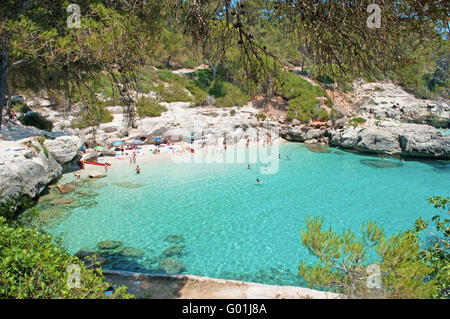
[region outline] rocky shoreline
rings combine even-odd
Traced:
[[[9,140],[0,140],[0,200],[21,195],[26,195],[32,198],[36,198],[45,190],[47,186],[60,178],[64,171],[71,170],[78,161],[80,157],[79,150],[83,142],[80,138],[76,136],[56,133],[56,134],[17,125],[9,125],[3,128],[6,136],[11,136]]]
[[[447,101],[419,100],[391,82],[371,83],[362,82],[353,84],[353,92],[340,97],[341,104],[332,106],[345,116],[334,120],[304,123],[286,116],[285,110],[265,110],[252,102],[240,108],[192,107],[190,102],[160,103],[168,108],[161,116],[138,119],[138,127],[133,129],[126,126],[122,106],[107,107],[114,117],[113,122],[102,124],[98,127],[82,129],[71,128],[71,122],[77,118],[79,110],[65,111],[57,111],[52,108],[49,101],[40,97],[21,98],[25,104],[32,106],[42,115],[53,122],[55,132],[47,132],[16,123],[4,125],[0,145],[0,188],[2,192],[0,199],[21,193],[34,197],[38,196],[48,184],[60,177],[63,171],[69,171],[80,158],[78,151],[84,143],[91,147],[99,145],[108,147],[117,140],[129,141],[139,139],[146,143],[152,143],[155,137],[168,138],[173,142],[185,140],[187,136],[194,136],[196,141],[207,144],[225,143],[230,145],[247,138],[253,139],[278,136],[287,141],[336,147],[345,150],[378,155],[391,155],[423,159],[450,160],[450,136],[447,132],[450,119],[450,108]],[[41,152],[35,152],[24,145],[31,139],[34,148],[44,150]],[[342,102],[344,98],[353,103],[349,106]],[[446,133],[436,127],[443,127],[447,129]],[[97,157],[95,152],[86,156]],[[40,143],[37,137],[41,137]]]
[[[299,287],[267,285],[241,281],[218,279],[206,277],[189,275],[159,275],[129,272],[125,271],[104,271],[105,279],[115,286],[119,286],[124,285],[128,287],[128,291],[133,294],[138,298],[163,299],[334,299],[343,298],[339,294]]]

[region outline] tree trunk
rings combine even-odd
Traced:
[[[7,103],[6,92],[7,94],[7,82],[8,60],[8,51],[6,47],[2,46],[0,46],[0,133],[1,135],[1,130],[3,110],[6,107]]]

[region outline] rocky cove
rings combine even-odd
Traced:
[[[188,102],[160,103],[168,109],[158,117],[148,117],[137,120],[137,128],[126,127],[122,106],[107,107],[114,117],[112,122],[85,129],[74,129],[69,125],[77,116],[79,111],[76,107],[70,111],[55,110],[45,96],[19,97],[25,103],[54,123],[53,133],[22,125],[14,120],[4,125],[0,145],[0,197],[5,198],[22,193],[34,198],[40,195],[49,184],[61,177],[62,173],[77,168],[76,164],[81,157],[79,150],[83,144],[93,147],[97,145],[110,146],[114,141],[139,139],[145,142],[152,142],[155,137],[168,138],[172,141],[184,140],[188,136],[194,136],[197,143],[213,144],[223,140],[230,145],[242,139],[262,137],[275,133],[287,141],[331,146],[353,151],[378,155],[396,155],[404,157],[450,160],[450,135],[445,133],[450,121],[450,107],[447,101],[421,100],[404,91],[401,87],[389,82],[365,83],[353,83],[353,93],[333,95],[334,108],[344,116],[337,120],[300,122],[287,116],[284,107],[261,107],[254,101],[240,108],[194,107]],[[84,155],[84,159],[95,159],[98,155],[95,151]],[[33,142],[31,147],[25,146],[29,141]]]

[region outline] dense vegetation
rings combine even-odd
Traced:
[[[426,7],[419,1],[381,1],[383,21],[380,29],[367,28],[367,7],[372,1],[347,1],[345,9],[340,1],[268,1],[258,0],[236,1],[221,0],[211,1],[146,0],[126,1],[93,0],[80,2],[80,20],[67,16],[68,0],[0,0],[0,130],[4,109],[14,108],[24,114],[20,119],[24,124],[50,130],[52,125],[37,113],[31,113],[22,105],[13,106],[10,97],[18,93],[45,91],[53,106],[68,110],[77,106],[80,110],[79,117],[71,126],[82,128],[112,121],[114,116],[108,112],[106,106],[121,105],[129,127],[137,127],[136,117],[157,116],[166,110],[158,102],[184,101],[199,105],[215,105],[219,107],[243,106],[256,94],[279,95],[289,101],[288,115],[303,121],[311,119],[327,119],[337,115],[327,109],[332,103],[325,91],[286,71],[286,67],[298,66],[303,74],[307,74],[325,84],[347,83],[357,78],[376,79],[392,77],[420,97],[448,97],[448,45],[437,30],[446,30],[449,5],[439,1],[427,2]],[[105,284],[96,270],[88,269],[53,242],[49,236],[34,229],[12,224],[17,216],[34,216],[27,199],[17,198],[1,204],[0,212],[4,217],[0,223],[0,297],[13,298],[104,297]],[[377,243],[372,247],[382,258],[382,268],[395,269],[385,284],[396,293],[389,292],[389,296],[405,297],[418,295],[440,297],[448,285],[448,277],[435,267],[448,268],[448,251],[438,245],[420,253],[416,231],[427,228],[426,222],[418,222],[416,230],[385,238],[379,226],[369,224],[365,226],[366,239]],[[358,274],[364,269],[365,245],[349,232],[341,237],[331,232],[322,232],[320,221],[309,221],[309,233],[303,233],[303,242],[327,265],[309,269],[302,265],[301,271],[305,278],[312,274],[312,281],[346,283],[336,288],[346,292],[354,277],[346,264],[333,272],[329,264],[344,256]],[[78,290],[67,289],[65,282],[67,265],[74,263],[81,267],[83,286]],[[205,62],[211,70],[199,70],[186,76],[176,75],[166,70],[181,67],[194,67]],[[448,220],[435,219],[436,229],[448,236]],[[157,100],[135,97],[142,93],[147,94],[155,91]],[[419,281],[425,276],[433,277],[428,285]],[[435,200],[435,205],[442,208],[442,201]],[[400,278],[405,280],[405,289],[401,288]],[[402,258],[397,261],[393,257],[400,253]],[[69,27],[67,21],[74,23],[76,27]],[[321,106],[319,97],[326,99]],[[406,274],[415,274],[414,280]],[[350,285],[350,294],[356,290]]]
[[[294,2],[250,0],[236,2],[224,0],[187,2],[174,0],[164,1],[134,1],[134,6],[125,0],[112,1],[98,0],[80,3],[80,21],[67,14],[68,2],[63,0],[50,1],[22,0],[2,1],[0,31],[0,52],[2,63],[0,67],[0,105],[1,109],[13,107],[6,97],[28,90],[45,90],[53,104],[66,109],[78,103],[83,104],[82,108],[93,108],[89,115],[98,115],[89,126],[109,120],[97,105],[95,92],[115,97],[104,102],[122,106],[129,126],[135,127],[137,114],[135,93],[156,91],[161,101],[193,101],[197,105],[215,103],[218,107],[243,105],[255,94],[275,95],[283,82],[282,68],[297,66],[305,73],[327,84],[336,82],[342,85],[356,78],[394,78],[420,97],[448,96],[448,44],[437,30],[446,31],[447,7],[436,2],[423,6],[407,0],[394,3],[382,1],[382,30],[367,28],[369,15],[366,10],[371,1],[351,1],[345,9],[337,1],[321,1],[314,5],[309,1]],[[170,85],[141,81],[143,70],[195,67],[205,62],[213,74],[206,77],[213,83],[200,85],[187,80],[160,74]],[[326,96],[319,92],[308,92],[292,98],[289,114],[300,119],[330,117],[314,105],[315,96]],[[76,27],[68,27],[67,22],[76,23]],[[415,19],[403,19],[413,15]]]
[[[38,212],[34,206],[34,202],[27,196],[23,195],[11,196],[0,204],[0,298],[108,298],[105,293],[111,285],[104,281],[98,262],[94,259],[88,260],[89,264],[81,261],[76,257],[72,257],[62,246],[60,239],[56,239],[42,231],[42,226],[39,222]],[[68,269],[69,265],[79,267],[80,275],[80,286],[71,288],[68,279],[72,277]],[[126,293],[126,287],[118,287],[109,298],[130,298],[134,296]]]
[[[308,248],[309,252],[319,260],[317,264],[311,265],[301,262],[299,268],[299,274],[304,277],[311,287],[318,287],[330,289],[343,294],[350,298],[448,298],[450,291],[450,260],[449,249],[450,221],[448,214],[450,214],[450,198],[438,197],[428,198],[429,204],[442,211],[431,219],[434,227],[429,227],[430,221],[417,220],[413,228],[403,232],[399,232],[389,237],[385,236],[381,225],[373,222],[367,222],[362,225],[360,236],[349,230],[339,234],[335,233],[331,228],[323,230],[323,218],[307,218],[307,228],[301,231],[302,244]],[[430,236],[431,244],[425,244],[421,239],[423,234]]]
[[[60,242],[55,242],[51,236],[34,229],[20,226],[12,227],[5,224],[5,219],[0,216],[0,298],[107,298],[105,291],[111,286],[102,280],[101,270],[97,267],[88,269],[85,264],[75,257],[70,256],[61,246]],[[80,275],[80,286],[71,288],[67,283],[71,275],[68,271],[70,264],[79,267]],[[116,290],[110,298],[129,298],[133,296],[126,294],[126,288],[122,287]]]

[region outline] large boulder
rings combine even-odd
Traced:
[[[359,151],[374,153],[378,153],[397,154],[401,152],[401,150],[399,142],[398,137],[391,133],[382,131],[368,131],[370,130],[361,132],[359,135],[358,141],[355,148]]]
[[[47,140],[43,143],[48,150],[52,157],[53,157],[62,165],[70,162],[77,156],[78,152],[83,144],[83,141],[79,137],[75,136],[62,136],[51,140]]]
[[[450,159],[450,136],[438,136],[426,137],[418,135],[410,134],[404,134],[400,136],[400,144],[402,149],[402,153],[405,155],[420,157],[436,157]]]
[[[90,151],[82,155],[82,156],[81,160],[83,161],[96,162],[98,159],[99,155],[97,151],[93,150],[94,151]]]
[[[8,147],[3,146],[0,141],[0,200],[21,194],[27,195],[32,198],[36,197],[45,189],[48,184],[59,177],[62,173],[62,167],[52,156],[47,157],[43,151],[39,152],[33,152],[26,148],[20,143],[13,145],[8,142]],[[38,143],[33,142],[38,147]]]
[[[450,159],[450,136],[443,135],[435,128],[431,126],[420,124],[402,123],[395,121],[381,121],[369,120],[365,128],[348,126],[342,129],[331,129],[327,130],[327,135],[330,140],[330,145],[334,146],[338,146],[363,152],[367,152],[381,154],[393,154],[405,156],[429,158],[434,159]]]
[[[358,133],[353,127],[349,127],[347,130],[346,129],[342,135],[341,133],[340,139],[340,143],[342,147],[351,149],[355,147],[358,141]]]

